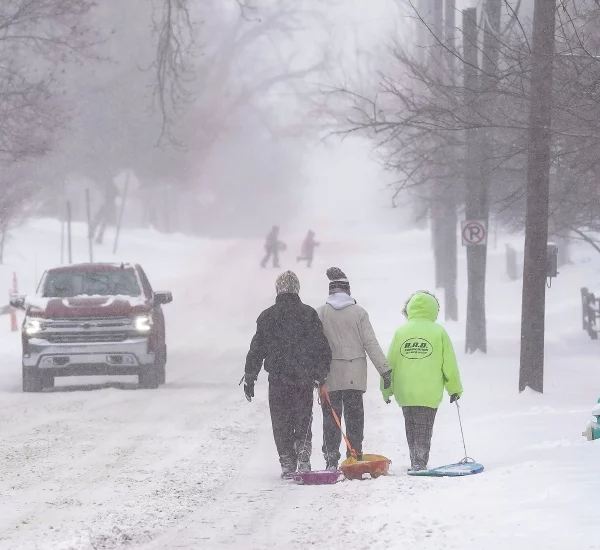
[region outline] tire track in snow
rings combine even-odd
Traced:
[[[435,502],[440,480],[411,479],[404,473],[362,482],[343,482],[333,486],[314,487],[297,485],[277,479],[277,462],[265,463],[262,456],[256,456],[251,445],[239,459],[245,464],[245,471],[236,470],[234,477],[211,498],[210,506],[203,507],[174,529],[149,545],[135,548],[139,550],[214,548],[249,550],[265,550],[270,548],[303,549],[313,546],[331,547],[332,540],[341,547],[356,549],[372,549],[392,547],[401,540],[404,548],[434,550],[458,548],[448,536],[452,529],[446,521],[452,514],[448,511],[442,513],[429,503]],[[373,419],[370,448],[380,449],[390,434],[378,428],[378,414]],[[259,446],[273,446],[266,415],[259,431]],[[400,494],[405,496],[406,507],[390,509],[390,496]],[[319,427],[315,425],[314,443],[319,440]],[[318,464],[322,458],[314,452],[313,463]],[[451,486],[442,481],[441,488],[451,490]]]
[[[271,455],[272,438],[268,432],[261,430],[258,437],[249,447],[245,441],[240,440],[239,444],[246,444],[245,452],[228,463],[228,479],[208,498],[208,502],[183,522],[148,545],[139,548],[146,550],[158,550],[164,548],[187,548],[214,547],[218,544],[230,545],[241,537],[250,536],[256,510],[260,508],[261,514],[267,514],[276,507],[283,498],[289,482],[282,481],[276,485],[272,482],[276,479],[278,463],[274,460],[270,470],[273,479],[257,477],[257,472],[264,470],[264,456],[260,450],[268,448]],[[254,422],[264,424],[264,417],[268,412],[267,404],[263,404],[250,416]],[[225,543],[218,539],[225,537]]]
[[[42,453],[18,461],[21,469],[3,481],[22,479],[11,489],[0,483],[0,491],[22,501],[24,506],[10,512],[11,525],[3,534],[4,540],[15,534],[17,526],[37,523],[52,524],[57,519],[77,515],[82,493],[91,492],[105,508],[121,504],[102,494],[115,490],[116,485],[128,480],[128,475],[137,474],[138,480],[129,478],[133,486],[146,479],[158,493],[148,501],[156,500],[158,507],[166,508],[171,495],[160,492],[176,492],[185,481],[177,476],[170,488],[160,489],[165,467],[169,471],[181,466],[186,474],[213,461],[208,448],[209,442],[214,440],[215,425],[222,424],[235,432],[241,424],[246,411],[239,411],[240,395],[226,387],[217,391],[172,390],[167,389],[141,392],[123,392],[121,403],[111,402],[109,410],[104,412],[104,418],[98,418],[96,406],[91,414],[78,415],[75,423],[62,419],[51,426],[61,432],[56,443]],[[84,441],[90,437],[95,447],[87,450],[85,461],[80,454],[81,448],[69,453],[69,446],[75,441]],[[189,480],[198,478],[201,485],[196,493],[204,491],[207,484],[212,491],[213,484],[192,473]],[[176,518],[167,517],[164,525],[156,524],[158,530],[183,517],[180,513]],[[174,448],[167,443],[176,444],[182,440],[188,452],[182,452],[181,446]],[[106,426],[104,433],[97,433],[99,423]],[[31,433],[23,433],[23,440],[31,439]],[[121,494],[121,499],[128,500],[128,494]],[[128,529],[126,518],[121,528]],[[231,419],[223,424],[223,415]],[[41,502],[40,495],[50,495]],[[160,460],[168,463],[161,469]],[[35,465],[37,461],[43,465],[38,469]],[[144,468],[135,468],[138,461]],[[95,522],[88,518],[88,526]],[[56,512],[48,514],[49,507]],[[202,495],[192,497],[197,501]],[[134,419],[143,419],[142,424]],[[74,462],[79,462],[73,471]]]

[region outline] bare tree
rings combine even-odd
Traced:
[[[162,119],[160,139],[169,138],[173,144],[182,144],[187,141],[181,132],[174,131],[177,125],[181,131],[182,116],[201,112],[209,141],[212,128],[226,126],[212,122],[216,119],[232,118],[240,107],[249,106],[256,110],[258,98],[268,96],[273,90],[284,89],[300,97],[306,93],[306,78],[325,69],[324,58],[302,63],[297,61],[297,46],[289,53],[284,53],[286,44],[291,44],[312,25],[322,25],[323,11],[317,2],[300,3],[290,0],[230,0],[238,8],[238,12],[219,13],[220,4],[215,2],[202,3],[198,0],[160,0],[154,14],[154,33],[156,40],[156,58],[152,66],[155,72],[154,93]],[[214,18],[225,18],[215,30]],[[253,70],[249,73],[249,64],[253,65]]]
[[[31,209],[26,206],[35,188],[35,184],[31,179],[29,171],[26,166],[20,163],[11,163],[9,167],[6,164],[0,175],[0,264],[3,263],[5,247],[11,231],[20,225],[25,218],[30,214]]]
[[[547,79],[538,69],[539,53],[532,55],[532,44],[539,41],[539,31],[533,42],[531,24],[519,18],[517,7],[505,1],[502,14],[490,8],[486,1],[477,33],[473,56],[449,47],[441,33],[417,12],[417,17],[434,38],[436,47],[459,59],[461,69],[466,73],[473,69],[479,78],[466,78],[472,84],[458,85],[441,77],[435,61],[426,62],[402,47],[393,48],[394,67],[379,76],[380,88],[368,96],[345,86],[338,86],[328,93],[342,105],[345,112],[344,132],[360,132],[371,137],[384,156],[386,166],[399,175],[395,193],[408,192],[424,197],[434,180],[450,187],[473,179],[472,170],[477,170],[478,189],[486,190],[479,200],[471,189],[466,196],[480,201],[483,209],[469,214],[487,217],[487,207],[492,206],[500,218],[513,227],[522,229],[526,222],[535,228],[537,247],[530,256],[535,259],[536,308],[524,299],[524,313],[529,310],[528,324],[535,327],[536,345],[535,374],[526,385],[541,389],[540,334],[543,341],[543,314],[542,299],[548,218],[553,219],[554,231],[579,231],[597,226],[598,212],[595,186],[600,132],[600,97],[597,92],[600,45],[597,32],[584,30],[598,28],[590,23],[600,17],[600,7],[593,3],[563,3],[549,12],[545,33],[549,32],[551,15],[559,21],[556,38],[545,36],[552,49],[544,54],[545,67],[554,67],[554,79]],[[545,178],[549,183],[549,213],[542,207],[546,200],[543,193],[539,197],[526,188],[529,161],[529,177]],[[466,149],[474,132],[480,135],[478,153],[464,162]],[[537,146],[548,151],[534,170]],[[535,112],[541,98],[546,110],[542,118]],[[543,80],[544,91],[541,95],[539,77]],[[478,277],[484,283],[485,267]],[[444,63],[444,57],[437,55],[437,63]],[[530,207],[529,215],[525,209],[525,197]],[[496,44],[486,51],[486,42]],[[530,118],[530,105],[534,105],[534,114]],[[535,147],[528,156],[528,146]],[[531,314],[537,317],[531,325]]]
[[[85,20],[94,5],[93,0],[4,0],[0,5],[0,192],[2,199],[0,206],[0,227],[5,235],[35,188],[28,159],[43,156],[50,151],[68,120],[67,113],[62,110],[56,96],[54,73],[68,60],[81,59],[98,40],[98,36],[85,25]]]
[[[193,60],[196,33],[190,12],[190,0],[162,0],[162,4],[155,9],[153,24],[157,42],[156,51],[156,58],[152,66],[156,76],[154,88],[154,96],[159,108],[161,120],[161,127],[158,139],[159,144],[165,139],[171,140],[172,143],[176,143],[172,128],[177,117],[183,113],[192,96],[189,88],[195,76]]]

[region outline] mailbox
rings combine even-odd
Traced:
[[[554,243],[548,243],[547,246],[546,269],[546,277],[551,279],[557,277],[558,273],[558,246]]]

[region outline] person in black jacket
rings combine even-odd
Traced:
[[[321,322],[314,308],[302,303],[299,296],[300,284],[297,276],[289,270],[278,277],[276,283],[277,298],[275,304],[258,316],[256,333],[252,340],[245,367],[244,390],[248,402],[254,397],[254,384],[263,365],[269,376],[269,404],[274,438],[282,469],[282,478],[291,477],[295,471],[311,471],[310,458],[312,450],[312,421],[313,389],[321,387],[329,372],[332,354]]]
[[[286,244],[279,240],[279,226],[273,226],[273,227],[267,236],[265,243],[265,250],[266,254],[261,262],[261,267],[265,268],[270,258],[273,258],[273,268],[279,268],[279,255],[280,251],[285,249]]]

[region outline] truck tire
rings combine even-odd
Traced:
[[[138,376],[139,383],[139,387],[145,389],[157,389],[160,384],[160,368],[155,364],[153,365],[148,365],[145,370],[141,371]]]
[[[42,375],[37,367],[31,367],[23,365],[22,368],[22,376],[23,392],[33,393],[37,393],[43,391],[43,384]]]
[[[157,360],[158,369],[159,373],[159,384],[162,385],[166,383],[166,373],[167,353],[167,349],[166,345],[165,345]]]
[[[42,382],[43,388],[54,388],[55,386],[55,378],[52,374],[42,373]]]

